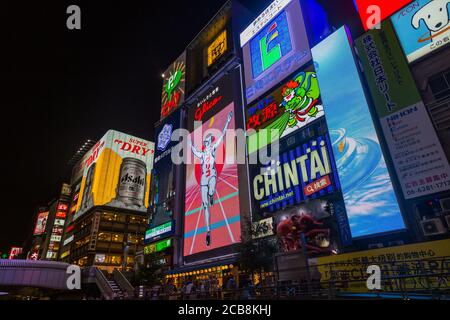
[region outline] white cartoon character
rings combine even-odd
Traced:
[[[431,40],[435,37],[441,34],[445,30],[450,29],[450,18],[447,6],[450,2],[450,0],[433,0],[424,6],[413,15],[411,23],[414,28],[417,29],[420,27],[420,21],[423,20],[427,28],[430,32]]]
[[[210,247],[211,241],[210,209],[210,208],[214,203],[214,195],[216,191],[217,176],[216,163],[216,151],[222,142],[233,116],[233,112],[229,112],[226,123],[220,136],[216,141],[215,138],[212,134],[209,134],[204,138],[202,151],[198,151],[188,138],[188,142],[195,157],[201,160],[201,179],[200,183],[201,189],[201,196],[207,233],[206,236],[206,245]]]

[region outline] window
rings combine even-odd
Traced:
[[[435,99],[438,100],[444,99],[448,97],[450,97],[450,69],[447,70],[434,76],[429,79],[429,86],[432,93]]]

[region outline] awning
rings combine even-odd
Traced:
[[[231,258],[202,264],[191,265],[179,267],[170,271],[166,274],[170,275],[189,272],[195,271],[203,269],[207,269],[215,267],[228,265],[235,264],[237,260],[236,256],[235,258]]]

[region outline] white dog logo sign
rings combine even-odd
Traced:
[[[443,34],[450,29],[450,18],[447,6],[450,2],[450,0],[433,0],[424,6],[413,15],[411,23],[414,28],[418,29],[422,20],[430,34],[418,40],[419,42],[432,41],[437,37]]]

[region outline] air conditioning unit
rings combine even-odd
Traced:
[[[368,245],[368,249],[379,249],[384,247],[383,243],[373,243],[375,244],[370,244]]]
[[[424,235],[427,236],[441,235],[447,233],[447,232],[440,218],[432,218],[434,219],[429,219],[422,221],[421,220],[421,225]]]
[[[444,212],[444,214],[446,214],[444,217],[446,221],[448,229],[450,230],[450,211],[448,212]]]
[[[397,241],[390,241],[388,244],[389,247],[397,246],[401,246],[404,245],[404,241],[400,240],[395,240]]]
[[[444,198],[446,199],[442,199],[440,200],[440,204],[441,206],[443,211],[450,211],[450,198]]]

